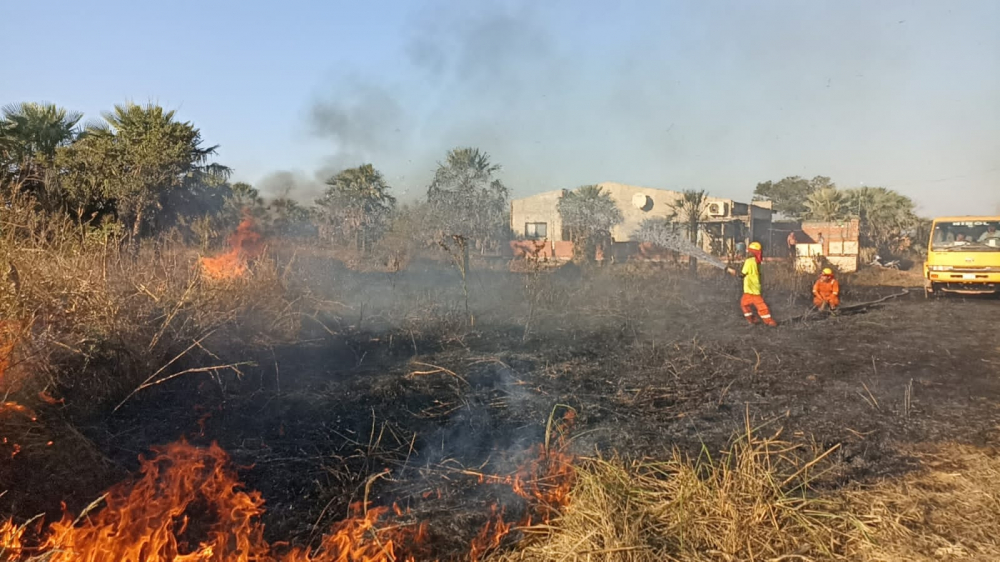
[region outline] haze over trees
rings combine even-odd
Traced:
[[[674,214],[673,219],[682,224],[686,232],[688,239],[693,245],[697,245],[699,225],[703,218],[708,200],[705,190],[684,190],[681,197],[670,206]],[[690,256],[689,266],[692,273],[697,271],[697,258]]]
[[[195,124],[178,119],[175,113],[154,104],[121,103],[103,114],[101,120],[82,127],[83,115],[53,104],[25,103],[6,105],[0,114],[0,193],[8,201],[17,199],[29,202],[41,213],[61,214],[75,221],[84,236],[88,228],[115,228],[133,242],[175,229],[183,238],[203,245],[224,239],[244,217],[252,217],[262,229],[281,236],[313,236],[319,230],[335,243],[361,253],[382,252],[397,256],[404,250],[387,252],[375,247],[392,242],[409,248],[439,246],[442,241],[455,245],[456,235],[480,252],[497,251],[509,238],[509,189],[498,176],[502,167],[477,147],[459,147],[449,151],[438,165],[424,198],[399,209],[389,184],[374,162],[333,173],[321,198],[307,206],[284,195],[266,201],[251,184],[229,182],[231,169],[214,160],[218,146],[206,143]],[[862,245],[892,254],[919,224],[912,199],[882,186],[840,190],[828,176],[791,177],[756,184],[754,199],[771,201],[775,211],[788,218],[833,221],[859,217]],[[596,186],[583,186],[566,194],[557,205],[562,221],[582,255],[592,255],[598,244],[610,239],[610,230],[623,220],[611,197]],[[707,199],[704,191],[687,190],[675,205],[670,221],[694,243]]]
[[[492,163],[489,155],[477,148],[466,147],[451,150],[443,162],[439,164],[434,177],[427,191],[427,201],[431,223],[445,236],[462,236],[472,240],[482,250],[495,246],[508,236],[508,212],[509,190],[497,176],[501,169],[500,165]]]
[[[321,209],[322,219],[336,230],[343,239],[352,239],[357,250],[363,251],[384,234],[390,223],[391,215],[395,209],[396,199],[389,193],[390,189],[382,174],[369,163],[356,168],[346,169],[327,180],[328,188],[324,195],[317,203]]]
[[[609,194],[596,185],[585,185],[574,190],[565,192],[558,201],[557,208],[564,228],[568,230],[570,240],[574,243],[574,250],[578,256],[593,261],[597,247],[610,241],[612,228],[624,220],[623,214]]]
[[[789,176],[777,182],[766,181],[758,183],[754,191],[754,200],[771,201],[775,212],[792,219],[801,219],[809,210],[807,203],[810,195],[814,192],[834,185],[828,177],[817,176],[810,180],[797,176]]]
[[[773,202],[774,209],[786,217],[798,220],[839,221],[857,217],[860,223],[860,242],[862,246],[891,254],[900,251],[902,243],[920,224],[912,199],[893,190],[882,187],[865,187],[840,189],[828,177],[816,176],[811,181],[794,175],[775,182],[768,181],[757,184],[754,199]]]

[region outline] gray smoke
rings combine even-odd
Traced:
[[[326,187],[323,182],[304,173],[284,170],[279,170],[268,174],[258,181],[256,187],[264,199],[288,198],[303,204],[311,204],[322,195]]]
[[[396,190],[421,195],[445,152],[459,146],[478,146],[504,167],[503,179],[516,198],[540,191],[610,181],[675,189],[704,188],[714,195],[747,200],[757,182],[798,174],[823,174],[847,184],[859,177],[890,185],[904,176],[934,174],[935,166],[975,167],[978,155],[995,154],[996,130],[978,127],[993,115],[982,90],[990,84],[961,74],[944,56],[926,64],[924,53],[951,46],[964,33],[955,21],[932,38],[895,23],[917,8],[887,6],[858,8],[840,4],[796,3],[766,7],[701,2],[682,7],[670,3],[618,6],[613,3],[583,11],[569,2],[530,3],[523,0],[465,4],[423,2],[400,29],[409,36],[400,52],[380,53],[380,62],[364,69],[347,69],[310,105],[308,130],[328,144],[329,159],[316,163],[325,176],[368,161],[376,166]],[[934,74],[950,79],[949,88],[969,88],[972,109],[959,123],[943,112],[932,121],[896,119],[906,110],[885,111],[902,103],[910,113],[929,104],[943,111],[949,105],[932,92],[911,88],[901,100],[898,84],[920,85]],[[981,149],[973,155],[952,142],[934,149],[912,140],[953,138],[972,138]],[[942,184],[920,187],[916,183],[903,192],[941,201]],[[983,42],[974,67],[980,77],[995,59]],[[911,171],[913,157],[944,152],[947,158],[923,158],[919,173]],[[982,196],[988,178],[979,177],[971,188]],[[946,11],[927,5],[929,13]],[[847,42],[830,38],[852,36]]]

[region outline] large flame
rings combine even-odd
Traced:
[[[267,553],[268,547],[262,537],[263,527],[259,522],[263,501],[258,493],[242,491],[235,476],[227,467],[228,457],[216,444],[203,450],[180,441],[160,449],[154,458],[142,461],[141,478],[133,484],[125,483],[110,489],[106,495],[106,506],[77,524],[68,514],[50,527],[50,534],[40,550],[51,554],[50,562],[94,562],[115,560],[123,562],[184,562],[207,561],[245,562]]]
[[[351,516],[333,526],[315,549],[296,548],[281,554],[263,539],[263,502],[259,492],[243,490],[224,451],[214,444],[207,448],[194,447],[183,440],[158,449],[154,457],[142,460],[138,479],[113,486],[103,497],[103,504],[75,518],[67,514],[50,526],[41,544],[33,548],[22,545],[22,530],[9,521],[0,526],[0,560],[19,560],[43,554],[48,562],[401,562],[429,559],[427,523],[403,523],[404,510],[393,506],[397,521],[382,522],[390,512],[390,507],[372,507],[357,502],[350,507]],[[528,511],[518,525],[545,522],[568,502],[568,493],[575,475],[570,455],[544,447],[512,477],[483,477],[484,482],[509,484],[516,493],[528,500]],[[494,506],[492,516],[470,545],[469,557],[474,561],[499,546],[515,525],[504,520],[504,510]]]
[[[237,229],[228,239],[230,251],[215,257],[201,257],[200,262],[204,276],[214,280],[231,280],[241,278],[246,274],[248,260],[258,257],[262,252],[261,236],[251,218],[247,217],[242,220]]]

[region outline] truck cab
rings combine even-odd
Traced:
[[[967,216],[963,217],[942,217],[934,219],[931,230],[927,259],[924,266],[925,288],[927,294],[953,293],[972,294],[997,293],[1000,289],[1000,216]]]

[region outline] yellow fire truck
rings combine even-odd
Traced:
[[[925,288],[927,294],[937,294],[950,292],[969,294],[995,293],[1000,291],[1000,216],[966,216],[962,217],[942,217],[934,219],[928,246],[928,255],[924,266]]]

